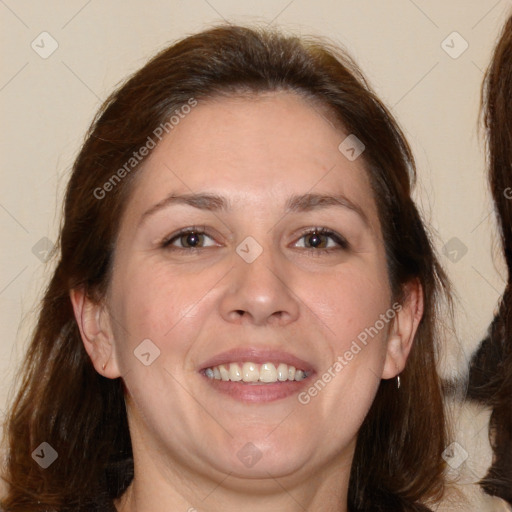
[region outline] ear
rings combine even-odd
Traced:
[[[84,287],[80,287],[70,290],[70,297],[73,307],[75,318],[79,328],[81,336],[85,349],[91,360],[93,365],[98,373],[108,378],[116,378],[120,376],[117,360],[115,354],[115,349],[113,332],[111,326],[110,316],[106,305],[102,302],[99,303],[92,300],[86,293]]]
[[[405,285],[404,290],[405,299],[403,304],[394,303],[393,308],[396,312],[388,334],[386,357],[382,377],[384,379],[389,379],[393,378],[401,373],[405,367],[407,359],[411,350],[418,326],[423,315],[424,307],[423,290],[420,282],[417,278]]]

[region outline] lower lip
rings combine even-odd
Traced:
[[[289,397],[297,394],[305,387],[309,384],[312,375],[311,375],[300,381],[288,381],[264,384],[248,383],[241,381],[236,382],[213,379],[203,376],[216,391],[227,395],[241,402],[270,402]]]

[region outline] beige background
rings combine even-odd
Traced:
[[[113,86],[144,63],[152,54],[174,40],[225,19],[233,22],[269,24],[299,33],[324,35],[345,46],[355,58],[382,99],[387,103],[404,129],[416,155],[420,177],[416,195],[426,218],[432,225],[436,247],[457,291],[457,336],[448,336],[441,369],[444,375],[458,375],[465,370],[468,358],[483,336],[505,284],[499,274],[502,267],[485,174],[482,137],[478,133],[479,93],[484,71],[505,16],[512,10],[512,0],[240,0],[124,0],[80,0],[56,1],[0,0],[3,65],[0,77],[1,156],[0,221],[3,249],[0,258],[0,414],[4,411],[9,390],[35,316],[37,300],[52,269],[52,260],[44,264],[44,236],[54,242],[58,230],[62,197],[71,165],[92,117]],[[487,411],[465,407],[457,416],[460,425],[457,436],[469,453],[465,479],[473,480],[483,473],[490,460],[486,437]],[[59,47],[48,57],[52,37]],[[486,510],[500,510],[496,504],[486,504]],[[445,255],[442,250],[447,241],[451,252]]]

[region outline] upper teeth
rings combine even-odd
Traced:
[[[269,383],[280,381],[300,381],[307,377],[307,373],[290,365],[283,363],[276,365],[270,362],[259,365],[251,362],[243,363],[229,363],[207,368],[204,373],[208,378],[226,381],[258,382]]]

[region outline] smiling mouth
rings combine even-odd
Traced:
[[[237,382],[241,384],[257,384],[261,385],[303,380],[310,375],[307,371],[285,363],[269,362],[261,364],[250,362],[231,362],[205,368],[202,372],[208,379],[229,382]]]

